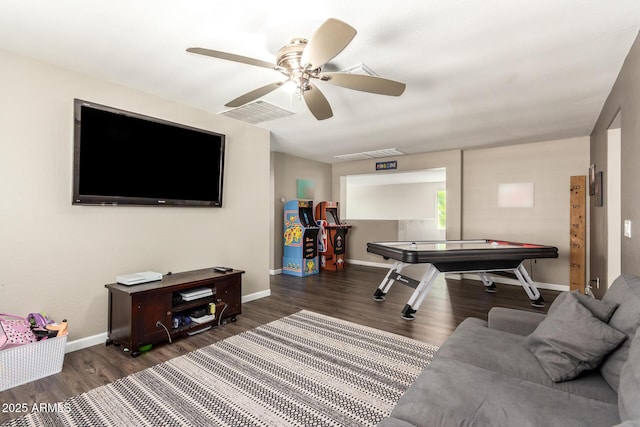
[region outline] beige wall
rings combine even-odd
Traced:
[[[243,295],[269,291],[269,218],[255,214],[269,207],[269,132],[262,129],[48,65],[0,52],[0,184],[2,201],[0,207],[0,311],[25,315],[30,312],[45,311],[55,319],[69,318],[72,340],[104,333],[107,328],[107,292],[103,284],[114,282],[117,274],[148,270],[177,272],[216,265],[227,265],[246,270],[243,280]],[[223,207],[218,209],[199,208],[72,206],[73,106],[74,97],[226,134],[227,138]]]
[[[570,176],[575,175],[587,175],[589,161],[589,138],[585,137],[503,147],[463,151],[463,235],[464,239],[489,238],[543,244],[559,247],[559,259],[542,259],[527,267],[534,280],[540,282],[565,285],[569,285],[569,262],[570,210],[569,201]],[[534,183],[534,206],[530,208],[502,208],[498,206],[498,185],[505,183]]]
[[[620,213],[622,222],[627,219],[632,220],[632,238],[621,237],[621,272],[629,274],[640,274],[640,201],[638,189],[640,180],[640,119],[640,39],[637,38],[628,55],[591,134],[591,162],[596,165],[596,170],[604,172],[604,188],[607,188],[607,130],[619,111],[621,115],[621,206]],[[607,210],[606,206],[607,196],[605,193],[605,207],[596,207],[592,197],[590,205],[591,257],[590,255],[591,279],[599,277],[602,283],[606,282],[607,272]],[[601,286],[600,290],[594,289],[597,295],[603,295],[606,286]],[[621,229],[613,232],[622,233]]]
[[[398,221],[390,220],[349,220],[348,223],[353,226],[347,234],[346,259],[375,263],[385,263],[386,261],[378,255],[368,253],[366,250],[368,242],[393,241],[398,241]]]
[[[271,238],[272,246],[270,264],[272,270],[278,270],[282,268],[283,245],[283,227],[284,203],[290,200],[297,199],[297,179],[311,180],[315,183],[314,214],[316,204],[323,201],[332,201],[331,174],[331,165],[278,152],[271,152],[271,180],[273,188],[271,209],[272,215],[273,232]]]

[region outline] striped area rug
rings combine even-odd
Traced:
[[[430,362],[437,348],[408,338],[308,311],[296,313],[131,375],[57,404],[58,409],[52,412],[34,413],[10,421],[7,426],[130,426],[374,426],[388,414],[406,389]]]

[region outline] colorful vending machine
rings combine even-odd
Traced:
[[[346,237],[351,225],[347,224],[341,224],[338,215],[338,202],[326,201],[322,201],[316,207],[316,222],[320,228],[319,248],[320,268],[328,270],[338,270],[344,268],[346,264]]]
[[[319,273],[318,258],[318,237],[319,227],[317,226],[313,216],[313,201],[292,200],[287,202],[284,207],[284,240],[283,263],[283,273],[298,276],[307,276]]]

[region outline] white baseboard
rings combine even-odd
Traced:
[[[71,341],[67,341],[65,348],[65,353],[67,353],[79,350],[100,344],[105,344],[108,337],[107,331],[99,334]],[[266,290],[242,296],[241,302],[244,303],[255,300],[270,296],[272,291]]]
[[[378,267],[388,269],[390,269],[393,264],[389,263],[377,262],[365,261],[359,260],[347,259],[347,264],[361,265],[365,266]]]
[[[65,348],[65,353],[73,352],[74,351],[93,346],[99,344],[105,344],[108,337],[107,333],[105,332],[99,334],[71,341],[67,341]]]
[[[535,286],[540,289],[544,289],[560,291],[569,291],[570,289],[568,285],[564,285],[556,284],[541,282],[534,281]],[[504,284],[519,286],[522,286],[518,280],[500,276],[498,275],[492,275],[491,278],[494,282]],[[466,273],[468,274],[463,274],[463,277],[468,279],[481,281],[477,274]]]
[[[282,268],[278,269],[272,270],[269,270],[270,275],[275,275],[282,274]]]
[[[241,298],[242,303],[245,303],[259,299],[270,296],[271,294],[270,288],[266,290],[257,292],[247,295],[242,296],[242,300]]]

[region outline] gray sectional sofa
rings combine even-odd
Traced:
[[[474,318],[464,320],[438,351],[434,359],[402,397],[388,418],[381,421],[380,426],[429,426],[519,426],[640,426],[640,277],[625,275],[616,279],[602,300],[596,300],[574,292],[564,292],[556,298],[546,314],[502,308],[491,308],[487,322]]]

